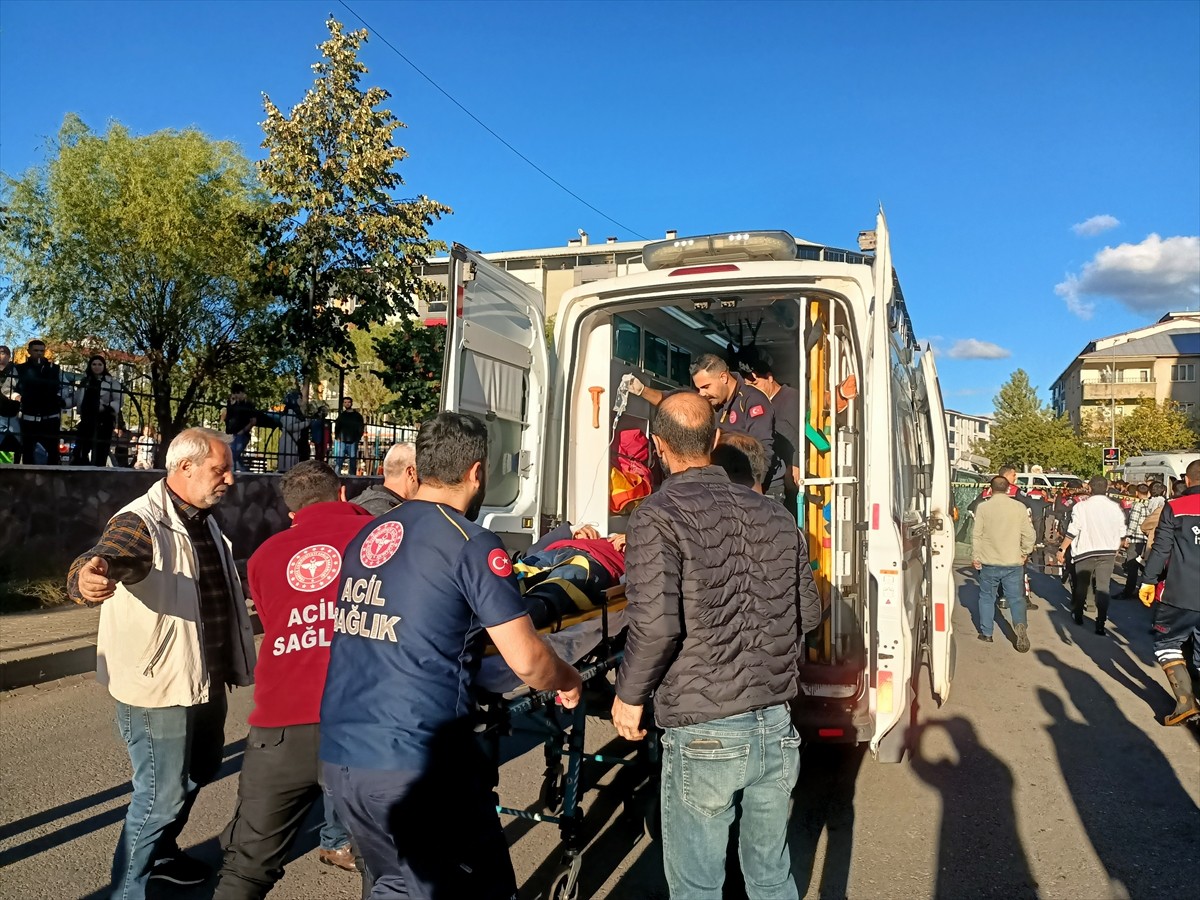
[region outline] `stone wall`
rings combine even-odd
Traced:
[[[166,475],[162,472],[89,467],[67,467],[2,465],[0,469],[0,576],[42,577],[67,570],[72,559],[95,544],[110,516]],[[279,474],[238,474],[234,486],[215,512],[238,560],[246,560],[267,537],[289,526],[289,518],[278,488]],[[380,478],[342,477],[350,499]]]

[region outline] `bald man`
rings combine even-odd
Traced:
[[[710,458],[717,432],[717,415],[707,398],[679,392],[661,400],[651,439],[672,476],[631,514],[627,536],[626,559],[628,637],[611,717],[619,735],[634,741],[646,736],[641,722],[645,703],[653,694],[655,722],[665,731],[661,789],[664,864],[671,897],[720,897],[729,831],[740,806],[740,857],[749,896],[797,898],[787,844],[789,805],[799,766],[799,739],[786,706],[794,695],[803,634],[819,624],[820,608],[803,536],[783,506],[743,485],[736,485]]]
[[[377,517],[393,510],[416,493],[418,482],[416,471],[415,446],[410,443],[397,443],[391,447],[385,456],[383,464],[384,482],[380,485],[373,485],[351,500]]]

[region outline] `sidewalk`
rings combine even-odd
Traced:
[[[65,677],[93,672],[96,664],[96,638],[100,612],[99,608],[91,609],[70,603],[48,610],[0,615],[0,691],[8,691]]]

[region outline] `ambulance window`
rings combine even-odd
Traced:
[[[668,376],[669,370],[668,349],[669,345],[667,340],[651,333],[645,333],[644,367],[647,371],[664,378]]]
[[[640,327],[617,316],[613,316],[614,347],[613,352],[614,357],[630,365],[641,365],[641,331]]]
[[[670,349],[670,379],[673,383],[681,385],[688,385],[692,382],[689,370],[692,358],[690,352],[672,343]]]

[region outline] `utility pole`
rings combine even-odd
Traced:
[[[1107,368],[1110,380],[1110,446],[1116,447],[1115,434],[1115,392],[1116,374],[1115,363],[1110,363]]]

